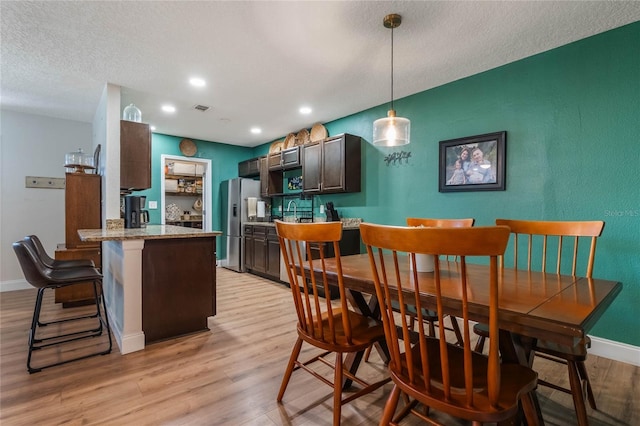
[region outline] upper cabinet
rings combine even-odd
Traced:
[[[271,196],[274,192],[272,188],[271,189],[272,182],[270,178],[268,167],[268,156],[263,156],[258,159],[259,161],[260,190],[261,197],[267,197]]]
[[[303,191],[307,193],[324,193],[357,192],[361,191],[361,138],[350,134],[342,134],[319,141],[308,143],[302,147],[303,171]]]
[[[247,160],[238,163],[238,177],[256,177],[260,175],[260,157]]]
[[[129,121],[121,120],[120,124],[120,188],[126,190],[141,190],[151,188],[151,132],[148,124]]]
[[[300,150],[300,146],[296,146],[291,148],[274,153],[268,155],[268,166],[270,171],[287,170],[300,167],[301,165]]]

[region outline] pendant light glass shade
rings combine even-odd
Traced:
[[[390,147],[406,145],[410,143],[410,120],[406,118],[396,117],[396,113],[393,107],[393,29],[398,27],[401,23],[401,16],[397,14],[386,15],[383,21],[384,26],[391,29],[391,107],[386,118],[382,118],[374,121],[373,126],[373,145]]]
[[[395,116],[395,111],[391,109],[388,113],[388,117],[375,120],[373,124],[373,144],[377,146],[388,146],[388,147],[405,145],[410,143],[410,120],[405,118]]]

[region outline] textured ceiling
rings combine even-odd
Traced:
[[[326,122],[390,101],[390,30],[383,28],[382,19],[387,13],[399,13],[404,18],[401,27],[394,31],[395,69],[395,98],[403,97],[530,56],[640,19],[640,2],[532,1],[491,2],[421,1],[375,1],[279,2],[271,1],[187,2],[175,1],[18,2],[1,0],[1,108],[91,123],[106,82],[122,86],[122,104],[135,103],[142,111],[143,121],[153,124],[160,133],[247,146],[255,146],[320,122]],[[192,89],[186,81],[192,76],[200,76],[209,82],[204,89]],[[177,107],[177,113],[168,116],[160,110],[161,103],[171,103]],[[297,112],[301,105],[311,105],[313,113],[304,117]],[[212,107],[207,113],[193,110],[196,103]],[[263,133],[255,136],[248,131],[253,126],[262,127]]]

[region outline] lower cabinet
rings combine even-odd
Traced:
[[[275,280],[279,280],[280,274],[280,252],[279,243],[275,227],[271,226],[251,225],[244,225],[244,250],[245,268],[250,272],[270,278]]]
[[[244,261],[245,268],[248,272],[271,279],[276,281],[280,281],[281,253],[276,230],[274,226],[256,225],[251,224],[243,226],[244,238]],[[361,250],[360,245],[360,233],[359,228],[343,229],[342,239],[339,244],[341,256],[356,254],[360,254]],[[325,258],[335,257],[335,253],[332,244],[311,246],[312,257],[316,259],[320,257],[320,250],[323,250]],[[337,295],[337,289],[331,288],[331,298]]]
[[[162,340],[207,329],[207,318],[216,314],[216,279],[215,238],[209,237],[186,238],[146,240],[142,254],[142,326],[146,343]]]

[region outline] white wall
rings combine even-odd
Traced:
[[[99,104],[94,115],[93,124],[93,130],[94,146],[101,145],[100,172],[102,176],[102,225],[106,228],[106,219],[115,219],[120,218],[120,123],[121,100],[120,86],[106,83]]]
[[[65,239],[64,222],[64,189],[41,189],[25,188],[25,176],[65,177],[64,158],[66,153],[82,148],[87,153],[93,153],[92,132],[92,124],[2,110],[0,116],[0,291],[18,288],[25,283],[21,270],[12,249],[11,244],[29,234],[35,234],[40,237],[47,251],[53,256],[57,243],[63,243]]]

